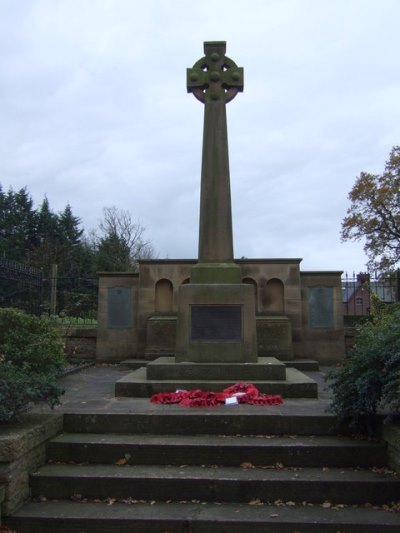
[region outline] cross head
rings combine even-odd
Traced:
[[[187,69],[187,91],[193,93],[196,98],[203,103],[207,101],[223,101],[227,103],[233,99],[239,91],[243,91],[243,68],[239,67],[229,58],[225,56],[226,48],[226,41],[213,41],[204,43],[204,48],[205,56],[196,62],[193,67]]]

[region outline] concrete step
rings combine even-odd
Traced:
[[[280,463],[286,466],[317,467],[344,467],[348,466],[371,467],[383,467],[386,463],[386,448],[383,444],[344,437],[284,436],[262,435],[258,437],[209,435],[165,435],[83,434],[61,434],[47,444],[47,459],[52,462],[64,462],[113,464],[122,459],[128,464],[145,465],[175,465],[188,464],[193,465],[214,464],[226,466],[237,466],[246,462],[256,465],[272,465]]]
[[[247,468],[211,466],[205,467],[198,466],[118,465],[75,465],[54,464],[44,466],[31,476],[32,497],[42,497],[54,499],[69,499],[78,493],[82,498],[99,499],[112,498],[123,499],[128,498],[161,501],[199,500],[203,502],[248,502],[255,499],[259,499],[264,502],[274,502],[278,500],[299,502],[320,503],[326,500],[340,504],[383,504],[397,500],[400,493],[400,479],[381,470],[324,468]]]
[[[334,415],[326,413],[307,414],[311,411],[302,405],[305,400],[297,405],[290,405],[286,402],[281,406],[262,407],[241,405],[233,407],[223,407],[196,409],[187,409],[173,405],[153,405],[149,407],[146,401],[146,408],[141,412],[104,413],[89,410],[85,413],[64,413],[64,431],[70,433],[99,433],[150,434],[203,435],[326,435],[343,434],[346,430],[346,425],[339,423]]]
[[[160,380],[155,380],[147,379],[146,368],[140,368],[117,381],[115,385],[115,395],[118,397],[149,397],[158,392],[170,392],[179,389],[191,390],[194,389],[201,389],[215,391],[220,391],[232,385],[232,380],[192,380],[188,379]],[[286,381],[276,380],[252,380],[252,382],[262,393],[279,394],[286,398],[318,398],[318,384],[312,379],[296,369],[292,368],[286,368]]]
[[[322,533],[398,533],[400,524],[400,514],[381,510],[361,508],[352,508],[331,509],[318,506],[281,506],[236,504],[206,505],[191,503],[161,503],[157,502],[132,504],[82,503],[63,501],[52,501],[40,503],[31,502],[23,507],[7,520],[7,525],[21,533],[89,533],[130,533],[135,532],[158,533],[162,532],[185,533],[240,533],[250,530],[255,533]]]
[[[253,363],[205,363],[187,362],[177,363],[174,357],[161,357],[148,363],[146,376],[148,380],[167,380],[172,381],[181,380],[192,380],[196,381],[201,380],[207,381],[212,380],[216,381],[220,380],[233,382],[242,381],[263,381],[267,380],[282,381],[286,379],[286,369],[285,364],[273,357],[259,357],[257,362]]]

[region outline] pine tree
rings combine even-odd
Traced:
[[[31,197],[25,187],[16,192],[10,188],[7,193],[4,193],[0,184],[0,254],[8,259],[22,262],[26,261],[29,253],[37,244],[37,218],[36,213],[33,208],[33,202]]]

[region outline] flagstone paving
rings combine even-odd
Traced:
[[[90,411],[109,412],[152,413],[177,411],[182,412],[185,408],[173,405],[159,405],[150,403],[148,398],[135,398],[115,397],[114,388],[117,381],[130,373],[131,369],[116,365],[97,365],[63,377],[61,383],[65,390],[61,405],[56,407],[56,412],[75,412]],[[329,406],[330,394],[324,376],[327,369],[323,369],[319,372],[303,372],[317,382],[319,387],[319,399],[286,399],[282,405],[266,407],[244,406],[222,406],[211,409],[220,411],[227,412],[237,409],[244,413],[254,413],[256,409],[263,410],[263,414],[299,414],[325,415]],[[36,407],[33,411],[47,411],[46,407]]]

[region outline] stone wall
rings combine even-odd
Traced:
[[[178,291],[190,281],[191,270],[197,261],[191,260],[139,260],[140,275],[129,273],[100,273],[99,284],[99,304],[96,361],[115,362],[129,358],[152,359],[160,355],[174,354],[175,328],[174,321],[178,311]],[[285,338],[291,333],[291,347],[287,341],[281,354],[283,358],[313,358],[324,364],[334,364],[344,359],[345,351],[341,279],[341,271],[317,272],[300,272],[300,259],[242,259],[235,262],[240,266],[242,282],[253,286],[256,298],[254,311],[259,323],[265,318],[264,324],[271,326],[271,317],[286,317],[290,322],[285,331]],[[111,298],[118,290],[128,298],[130,308],[125,314],[129,323],[120,325],[112,323],[113,315],[118,318],[117,305],[110,305]],[[261,337],[278,333],[266,327],[260,332]],[[266,352],[267,343],[262,339],[262,353]]]
[[[0,526],[2,522],[1,518],[2,514],[4,514],[3,510],[3,506],[5,498],[5,494],[6,486],[0,484]]]
[[[310,357],[317,360],[322,365],[336,364],[345,358],[344,328],[341,280],[341,271],[319,272],[309,271],[301,273],[302,309],[302,328],[299,337],[294,339],[294,345],[295,355],[299,357]]]
[[[65,341],[65,353],[68,359],[76,359],[92,361],[96,356],[96,345],[97,329],[93,328],[65,328],[63,333]]]
[[[96,358],[97,362],[115,362],[137,356],[138,348],[138,273],[116,273],[108,272],[99,274],[98,324],[97,331]]]
[[[3,493],[4,499],[1,505],[1,510],[4,515],[10,514],[20,506],[30,496],[29,481],[29,474],[44,464],[46,460],[46,442],[62,430],[63,424],[63,416],[56,414],[37,415],[33,414],[28,414],[21,417],[20,421],[2,426],[0,436],[0,487],[4,486]]]
[[[400,424],[392,423],[384,423],[383,430],[383,437],[386,442],[388,446],[387,450],[388,458],[388,466],[394,470],[400,473]]]

